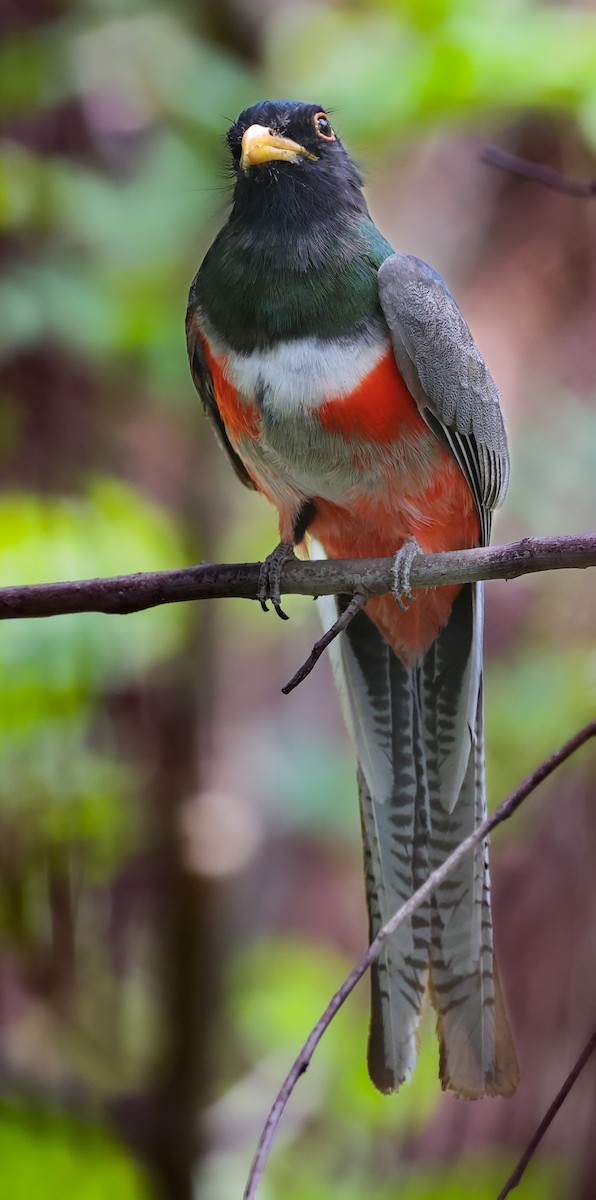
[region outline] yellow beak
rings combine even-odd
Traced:
[[[241,169],[247,171],[249,167],[275,160],[297,162],[300,156],[315,160],[316,157],[299,144],[292,140],[273,133],[270,129],[256,124],[249,127],[243,135],[242,142]]]

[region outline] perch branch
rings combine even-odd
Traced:
[[[596,1047],[596,1031],[595,1029],[541,1121],[510,1177],[498,1195],[497,1200],[504,1200],[518,1185],[526,1169],[538,1146],[575,1083],[583,1070]]]
[[[307,1069],[315,1049],[332,1020],[351,992],[379,954],[385,941],[423,904],[442,881],[469,852],[497,826],[509,818],[529,795],[562,763],[590,739],[596,736],[596,720],[587,725],[546,760],[489,816],[483,821],[429,877],[426,881],[380,930],[364,955],[335,994],[309,1035],[277,1094],[262,1133],[252,1165],[243,1200],[254,1200],[284,1109],[299,1078]]]
[[[126,614],[168,603],[228,597],[256,599],[260,564],[217,565],[204,563],[184,569],[66,582],[48,583],[0,588],[0,619],[35,618],[92,611],[115,614]],[[411,565],[412,588],[422,588],[501,578],[512,579],[524,574],[555,569],[596,567],[596,534],[526,539],[505,545],[417,556]],[[391,592],[393,558],[380,559],[289,561],[282,570],[282,590],[284,594],[318,595],[367,593],[375,595]]]
[[[494,145],[487,145],[479,156],[482,161],[508,172],[538,183],[565,194],[581,198],[588,198],[596,196],[596,180],[581,180],[575,179],[545,165],[533,162],[524,158],[508,152]]]

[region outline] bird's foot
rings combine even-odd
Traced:
[[[285,620],[289,619],[281,607],[281,576],[284,565],[294,554],[294,548],[292,543],[280,542],[261,565],[258,584],[257,597],[264,611],[268,612],[267,601],[271,602],[278,616]]]
[[[403,596],[409,601],[413,601],[417,598],[412,594],[410,581],[411,567],[414,560],[418,555],[423,553],[422,549],[414,537],[408,537],[399,550],[395,554],[391,571],[392,577],[392,593],[399,608],[403,611],[407,611],[408,606],[404,601]]]

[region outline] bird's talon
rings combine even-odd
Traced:
[[[257,597],[264,612],[268,612],[268,602],[270,601],[279,618],[283,620],[289,620],[288,616],[281,607],[281,596],[280,592],[281,576],[284,564],[294,553],[292,544],[281,542],[272,552],[261,565],[258,584]]]
[[[411,602],[416,601],[416,596],[412,593],[410,581],[411,569],[412,564],[417,555],[424,552],[415,538],[409,536],[394,556],[392,571],[392,592],[397,605],[403,612],[408,611],[408,607],[403,598]]]

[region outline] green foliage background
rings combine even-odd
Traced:
[[[0,17],[0,140],[0,585],[181,566],[209,553],[232,560],[261,558],[275,538],[272,515],[257,497],[241,496],[202,425],[184,357],[183,322],[187,286],[224,213],[227,199],[223,134],[240,108],[268,94],[304,97],[332,107],[343,139],[366,165],[380,212],[391,214],[405,194],[416,204],[416,163],[464,144],[468,169],[491,174],[476,161],[482,142],[550,128],[571,148],[567,166],[588,169],[596,138],[596,14],[590,6],[542,5],[521,0],[373,0],[332,4],[212,4],[30,0]],[[156,690],[169,687],[201,636],[200,617],[179,606],[121,618],[96,615],[6,623],[0,630],[0,924],[5,980],[18,980],[18,1003],[0,1019],[0,1197],[137,1200],[154,1193],[150,1175],[106,1129],[100,1106],[112,1093],[149,1086],[169,1040],[148,916],[132,928],[125,969],[115,969],[104,909],[119,879],[157,838],[149,799],[164,734],[145,717]],[[325,863],[343,902],[358,872],[357,819],[351,760],[336,719],[308,699],[285,713],[276,697],[315,629],[309,605],[295,601],[290,637],[244,604],[223,604],[214,694],[216,784],[223,740],[262,805],[253,836],[268,856],[298,845],[316,882]],[[433,1023],[425,1022],[418,1073],[400,1097],[387,1100],[373,1093],[365,1072],[366,996],[358,993],[339,1017],[296,1096],[262,1193],[265,1200],[430,1198],[495,1196],[514,1157],[511,1144],[442,1163],[419,1149],[426,1125],[440,1120]],[[361,917],[353,901],[354,929],[333,931],[330,917],[320,938],[293,914],[286,927],[252,902],[253,924],[239,920],[250,864],[249,854],[216,895],[231,912],[218,1008],[211,1013],[207,1137],[196,1173],[196,1195],[213,1200],[240,1195],[261,1116],[308,1029],[351,964]],[[520,584],[521,607],[504,606],[506,634],[495,621],[488,675],[489,772],[494,800],[594,712],[593,583],[542,579]],[[514,444],[513,484],[499,535],[566,532],[589,526],[596,497],[596,422],[593,373],[553,372],[558,338],[562,364],[572,359],[565,323],[545,322],[550,376],[536,360],[523,365],[524,410],[510,415]],[[470,298],[491,297],[490,264],[523,253],[520,242],[491,240],[489,224],[509,185],[490,176],[458,219],[469,232],[470,257],[456,265],[457,239],[442,212],[440,170],[436,194],[422,197],[428,237]],[[75,972],[55,992],[39,981],[40,961],[59,954],[48,909],[48,878],[66,885],[75,920]],[[527,1199],[571,1194],[569,1152],[561,1143],[523,1182]],[[97,1114],[81,1126],[59,1097],[72,1075],[97,1099]],[[134,750],[122,739],[119,712],[132,695],[146,714],[135,726]],[[549,267],[545,238],[539,289],[551,295],[576,265]],[[34,1071],[53,1103],[25,1104],[18,1080]],[[208,689],[197,660],[197,689]],[[532,323],[521,302],[518,322]]]

